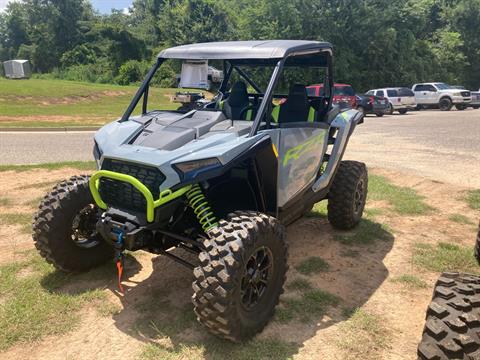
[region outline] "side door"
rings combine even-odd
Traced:
[[[426,85],[418,84],[420,85],[416,85],[413,90],[415,95],[415,100],[417,104],[426,104],[427,102],[427,98]]]
[[[279,158],[277,196],[278,206],[281,207],[298,194],[313,184],[317,177],[327,146],[329,128],[327,124],[319,122],[310,123],[306,122],[297,123],[289,123],[287,127],[278,129],[278,136],[275,140]]]
[[[437,104],[438,102],[438,92],[436,88],[432,85],[426,85],[426,103],[431,104]]]

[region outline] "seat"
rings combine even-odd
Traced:
[[[224,101],[220,103],[220,107],[228,119],[237,120],[252,120],[253,111],[251,110],[245,111],[242,115],[242,110],[247,107],[251,106],[247,90],[246,84],[242,81],[238,81],[232,86],[229,97]]]
[[[275,107],[272,112],[272,116],[275,121],[281,124],[283,123],[302,122],[311,122],[315,121],[316,112],[309,102],[305,86],[300,84],[294,84],[290,89],[287,100],[282,104]]]

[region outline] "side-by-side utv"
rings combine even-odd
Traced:
[[[206,43],[172,47],[161,52],[122,118],[103,127],[95,135],[94,156],[99,169],[90,176],[80,175],[60,183],[43,199],[33,225],[33,239],[42,256],[60,270],[71,272],[85,271],[115,258],[120,271],[123,250],[142,250],[164,255],[193,270],[194,278],[192,299],[198,319],[213,334],[235,341],[245,340],[260,332],[271,318],[283,289],[287,267],[287,246],[284,227],[311,210],[315,203],[328,199],[328,221],[337,228],[350,229],[358,223],[363,213],[367,192],[367,169],[363,163],[341,160],[349,139],[357,124],[363,121],[362,114],[355,110],[332,106],[332,47],[329,43],[312,41],[273,40]],[[192,110],[161,110],[149,108],[150,83],[160,66],[167,60],[195,61],[200,60],[223,64],[224,78],[214,99],[201,108]],[[298,75],[314,69],[322,69],[324,89],[322,96],[307,96],[306,83],[282,75],[291,68],[299,69]],[[194,262],[183,256],[184,252],[198,254],[198,260]],[[287,83],[289,92],[277,93],[278,85]],[[254,77],[263,74],[266,85],[262,87]]]

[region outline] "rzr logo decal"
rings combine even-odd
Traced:
[[[283,159],[283,167],[287,166],[290,160],[296,160],[302,155],[312,148],[317,144],[320,144],[324,141],[325,131],[321,131],[317,136],[315,136],[303,143],[287,150]]]

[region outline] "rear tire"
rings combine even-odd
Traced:
[[[479,109],[480,107],[480,106],[476,105],[477,106],[472,106],[474,110],[475,109]]]
[[[389,108],[387,112],[388,115],[393,115],[394,111],[393,105],[390,103],[389,104]]]
[[[450,111],[453,105],[451,100],[448,98],[442,98],[439,103],[439,109],[442,111]]]
[[[274,218],[258,212],[250,211],[237,211],[227,216],[227,220],[221,220],[218,226],[210,232],[210,238],[203,241],[205,250],[199,254],[200,265],[194,269],[193,295],[192,300],[197,318],[212,334],[236,342],[246,340],[261,332],[273,315],[283,289],[287,268],[287,245],[285,241],[284,227]]]
[[[383,117],[384,114],[382,113],[376,113],[376,116],[379,117]]]
[[[368,173],[366,165],[364,163],[353,161],[342,161],[336,174],[328,195],[328,221],[336,228],[346,230],[351,229],[357,225],[362,217],[368,191]]]
[[[56,268],[66,272],[79,272],[88,270],[98,266],[113,258],[113,248],[107,244],[95,230],[95,226],[98,210],[95,205],[88,185],[89,177],[85,175],[79,175],[71,178],[56,185],[51,192],[47,194],[39,205],[39,209],[34,218],[33,229],[33,239],[36,247],[42,257]]]
[[[407,113],[408,110],[406,109],[400,109],[399,112],[399,114],[403,115]]]
[[[422,360],[477,359],[480,354],[480,300],[478,296],[480,292],[480,277],[472,275],[455,273],[443,273],[436,283],[433,298],[428,308],[422,339],[418,347],[418,358]]]
[[[455,104],[456,109],[460,111],[462,111],[466,109],[468,107],[466,106],[461,104],[457,104],[456,106]]]

